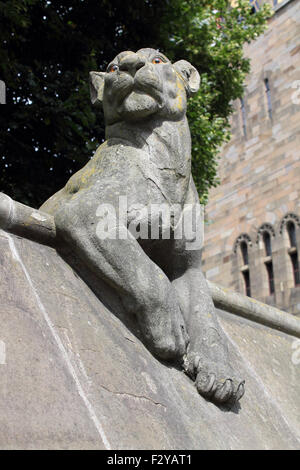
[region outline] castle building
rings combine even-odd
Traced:
[[[245,55],[251,59],[251,71],[246,81],[244,98],[235,102],[231,122],[232,139],[222,147],[219,171],[220,185],[210,191],[209,203],[206,208],[205,243],[203,255],[203,270],[207,279],[294,314],[300,315],[300,274],[299,270],[300,246],[300,40],[300,2],[296,0],[272,0],[274,15],[270,18],[267,31],[255,41],[245,46]],[[254,13],[263,1],[251,1]]]

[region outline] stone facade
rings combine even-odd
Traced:
[[[247,78],[244,98],[233,103],[235,111],[232,117],[232,139],[222,148],[219,172],[221,185],[211,190],[209,202],[206,208],[205,249],[203,256],[203,268],[207,279],[293,313],[300,315],[299,257],[300,249],[300,161],[299,157],[300,137],[300,1],[275,2],[275,13],[270,20],[267,32],[246,47],[245,53],[251,60],[251,72]]]

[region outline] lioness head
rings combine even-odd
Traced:
[[[90,72],[90,87],[92,103],[100,103],[103,107],[106,123],[110,125],[120,121],[136,121],[153,115],[169,119],[180,119],[186,111],[187,98],[198,91],[200,82],[200,77],[197,71],[189,62],[182,60],[172,64],[166,56],[156,50],[149,48],[145,48],[136,52],[126,51],[118,54],[108,66],[106,72]]]

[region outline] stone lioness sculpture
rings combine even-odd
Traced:
[[[185,204],[198,204],[198,196],[191,174],[191,146],[189,129],[186,117],[187,98],[198,90],[200,82],[199,74],[193,66],[184,60],[172,64],[164,55],[154,49],[142,49],[135,53],[128,51],[120,53],[109,65],[106,72],[91,72],[91,102],[102,104],[106,123],[106,140],[84,168],[72,176],[64,188],[44,203],[40,210],[54,215],[58,235],[62,245],[68,246],[73,256],[79,259],[101,282],[105,281],[121,300],[127,315],[135,319],[143,340],[151,351],[161,359],[181,363],[186,371],[194,380],[199,393],[212,401],[219,403],[239,400],[244,392],[244,382],[237,380],[230,365],[228,343],[218,323],[212,301],[204,278],[201,272],[201,249],[186,249],[184,237],[175,240],[173,224],[170,238],[161,237],[139,240],[129,234],[116,240],[98,236],[96,232],[98,207],[100,203],[111,204],[116,210],[118,228],[126,234],[132,215],[132,210],[126,220],[119,210],[119,196],[126,196],[130,207],[148,206],[152,204],[175,204],[183,209]]]

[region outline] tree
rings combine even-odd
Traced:
[[[193,139],[193,172],[202,201],[206,200],[208,188],[216,183],[217,149],[227,136],[228,120],[231,110],[230,100],[242,95],[244,78],[249,68],[249,63],[243,56],[242,48],[244,43],[253,39],[263,30],[267,17],[266,7],[253,16],[247,0],[240,0],[237,8],[230,9],[228,0],[195,1],[132,0],[128,2],[117,0],[8,0],[0,2],[1,29],[0,34],[0,78],[6,82],[8,104],[1,107],[0,128],[0,159],[1,165],[0,190],[24,203],[37,207],[48,197],[63,186],[71,174],[84,165],[104,138],[103,116],[90,105],[87,79],[89,70],[105,69],[108,62],[121,50],[136,50],[142,47],[160,48],[166,55],[173,59],[185,58],[198,68],[202,78],[201,91],[190,103],[188,112]]]

